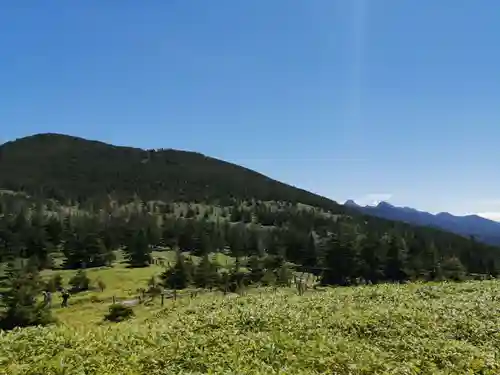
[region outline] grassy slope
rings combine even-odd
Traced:
[[[112,301],[113,296],[118,300],[127,300],[134,299],[139,296],[138,288],[147,288],[148,280],[153,276],[157,277],[165,270],[165,266],[154,265],[144,268],[128,268],[121,252],[116,252],[117,260],[113,267],[91,268],[86,271],[87,275],[91,280],[93,287],[97,285],[97,280],[102,280],[106,286],[104,291],[93,290],[72,295],[69,302],[70,308],[59,309],[60,299],[59,293],[55,293],[53,299],[53,313],[63,324],[78,325],[85,325],[100,322]],[[75,270],[43,270],[42,275],[46,280],[55,274],[60,274],[63,278],[63,285],[67,286],[70,279],[76,272]],[[211,261],[216,261],[223,267],[231,267],[234,263],[234,259],[221,253],[215,253],[211,255]],[[161,252],[153,252],[153,259],[163,259],[166,264],[175,262],[175,251],[163,251]],[[194,263],[198,262],[198,257],[190,256]],[[96,297],[101,303],[92,302]]]
[[[66,318],[60,327],[32,328],[0,334],[0,368],[7,374],[173,374],[186,373],[279,374],[464,374],[469,373],[498,374],[500,370],[500,350],[498,281],[462,283],[387,285],[329,289],[325,292],[309,292],[300,297],[291,290],[265,291],[254,290],[244,297],[208,294],[192,299],[185,297],[176,302],[168,301],[163,309],[158,305],[137,307],[137,318],[118,324],[101,323],[84,307],[73,306],[65,311]],[[104,315],[107,303],[97,309]]]

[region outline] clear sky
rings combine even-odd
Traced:
[[[429,0],[202,0],[40,1],[10,1],[0,6],[0,142],[40,132],[57,132],[101,140],[116,144],[153,148],[161,147],[194,150],[253,168],[268,175],[340,201],[352,198],[363,204],[380,199],[425,210],[500,215],[500,0]]]

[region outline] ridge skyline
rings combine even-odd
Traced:
[[[375,208],[381,205],[388,205],[395,208],[401,209],[405,209],[423,213],[427,213],[431,214],[435,216],[442,215],[450,215],[456,217],[472,217],[474,216],[500,223],[500,212],[473,212],[459,213],[451,211],[437,211],[422,209],[414,207],[407,205],[402,205],[396,204],[388,200],[377,200],[370,202],[362,204],[358,201],[354,199],[347,199],[341,204],[347,205],[354,204],[360,207],[370,207]]]
[[[157,148],[171,149],[174,150],[198,153],[211,157],[237,164],[267,175],[282,182],[293,185],[332,200],[340,204],[344,204],[349,201],[351,201],[362,207],[368,206],[373,207],[381,203],[389,204],[391,206],[403,209],[405,208],[434,215],[445,214],[449,214],[458,217],[463,217],[475,215],[495,222],[500,222],[500,211],[488,210],[476,212],[475,211],[443,210],[420,208],[415,208],[415,206],[400,203],[394,200],[396,197],[388,193],[368,193],[357,198],[346,198],[324,193],[323,190],[316,190],[310,189],[304,184],[294,182],[289,180],[281,179],[273,174],[252,166],[252,163],[247,164],[241,163],[237,160],[230,159],[211,154],[194,149],[171,147],[168,144]],[[156,147],[146,147],[129,142],[118,143],[113,141],[99,139],[95,137],[89,137],[65,133],[51,132],[42,132],[40,133],[34,133],[9,139],[4,139],[0,140],[0,146],[7,143],[26,138],[42,135],[57,135],[73,137],[108,144],[113,146],[145,149],[156,149]],[[484,205],[500,206],[500,200],[485,200],[478,202]]]

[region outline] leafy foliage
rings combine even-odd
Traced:
[[[61,374],[61,363],[67,373],[122,374],[236,373],[241,374],[279,374],[284,372],[294,374],[422,374],[426,375],[499,374],[500,337],[497,333],[500,324],[498,292],[499,281],[461,283],[399,284],[340,288],[329,288],[324,292],[308,292],[302,297],[291,291],[279,289],[275,292],[251,293],[237,298],[209,295],[179,301],[152,315],[123,322],[116,325],[90,325],[81,330],[66,325],[18,330],[0,335],[0,367],[13,374],[27,372],[45,374]]]

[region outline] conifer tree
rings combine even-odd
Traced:
[[[430,242],[430,244],[426,246],[423,257],[424,259],[424,265],[426,272],[428,280],[439,280],[443,277],[442,273],[441,262],[438,250],[434,242]]]
[[[463,281],[466,277],[466,270],[462,263],[458,257],[452,256],[444,259],[442,263],[442,272],[444,277],[451,280],[458,281]]]
[[[284,286],[289,286],[291,280],[293,275],[291,270],[288,265],[285,263],[280,266],[276,273],[276,281],[277,285]]]
[[[132,234],[128,240],[129,242],[126,247],[126,251],[129,263],[131,267],[145,267],[149,265],[151,260],[151,250],[147,240],[146,235],[142,229]]]
[[[251,282],[256,283],[261,281],[265,273],[264,265],[262,259],[255,255],[253,255],[249,258],[247,266],[250,271],[250,273],[249,277],[251,281]]]
[[[404,240],[400,238],[395,236],[391,236],[388,240],[388,245],[386,264],[384,273],[387,279],[391,281],[400,282],[407,280],[409,275],[408,270],[408,250],[406,244]]]
[[[240,290],[246,286],[247,282],[247,275],[242,271],[241,266],[241,262],[239,258],[236,258],[234,266],[228,274],[229,291],[234,292]]]
[[[63,253],[66,259],[64,264],[66,268],[80,268],[85,261],[84,256],[84,250],[81,239],[79,235],[76,231],[67,231],[65,237],[63,248]]]
[[[205,254],[202,258],[199,264],[195,267],[194,272],[193,279],[194,283],[197,287],[210,289],[217,285],[218,281],[218,273],[215,267],[210,261],[208,254]]]
[[[385,245],[380,239],[373,236],[364,236],[360,243],[360,275],[363,279],[372,283],[377,283],[382,281],[385,277],[384,270],[386,250]]]
[[[191,282],[192,278],[192,274],[189,272],[191,271],[187,265],[183,255],[178,250],[175,264],[160,275],[160,278],[164,287],[170,289],[178,290],[187,288]]]
[[[7,273],[7,278],[3,283],[2,287],[3,291],[0,301],[2,309],[0,316],[0,328],[5,329],[11,329],[15,327],[24,327],[36,325],[45,325],[53,322],[54,320],[51,315],[50,309],[46,308],[43,304],[37,301],[37,297],[43,287],[43,283],[36,267],[20,267],[11,263],[8,268]]]
[[[304,253],[301,260],[302,265],[306,266],[307,267],[311,267],[315,266],[318,262],[318,255],[316,243],[314,237],[315,236],[311,233],[310,233],[307,239],[306,245],[305,245],[304,249]]]
[[[359,264],[357,257],[356,250],[353,245],[346,236],[341,237],[336,234],[331,234],[326,243],[325,268],[321,282],[326,285],[330,284],[339,285],[345,285],[349,284],[351,278],[357,274],[357,268]]]
[[[69,280],[69,284],[71,287],[72,292],[78,293],[84,291],[89,290],[91,281],[90,280],[87,275],[84,269],[79,269],[73,277]]]
[[[86,265],[90,267],[98,267],[110,264],[110,261],[112,252],[105,247],[103,242],[101,238],[95,233],[88,233],[84,236],[82,245],[83,249],[85,249],[82,257]]]

